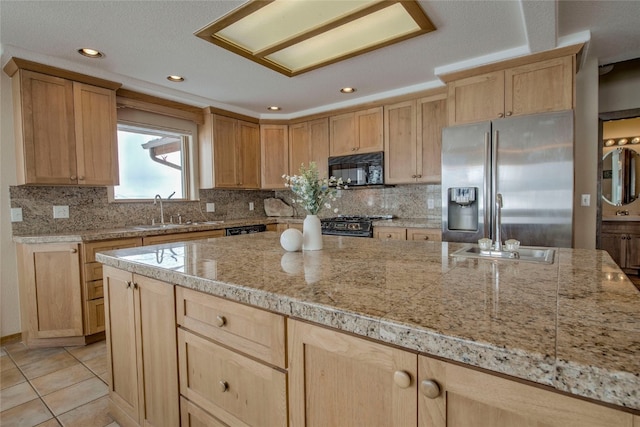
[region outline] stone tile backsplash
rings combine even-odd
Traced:
[[[12,222],[13,235],[61,233],[85,230],[110,229],[151,223],[152,219],[160,221],[160,208],[151,202],[109,202],[106,187],[41,186],[10,186],[11,207],[23,209],[23,222]],[[341,190],[337,201],[331,206],[339,209],[339,214],[350,215],[393,215],[399,218],[424,218],[434,227],[440,227],[440,185],[407,185],[386,188]],[[264,198],[278,197],[291,205],[291,193],[287,190],[270,191],[262,190],[232,190],[206,189],[200,191],[200,201],[164,201],[165,222],[169,222],[171,216],[176,223],[180,214],[183,222],[188,221],[226,220],[265,217]],[[69,219],[53,219],[53,209],[55,205],[69,206]],[[206,205],[209,201],[215,203],[216,212],[206,213]],[[302,217],[306,214],[294,205],[294,216]],[[334,216],[333,211],[324,209],[320,216]],[[434,199],[434,209],[428,209],[428,199]],[[254,211],[249,211],[249,202],[254,202]]]

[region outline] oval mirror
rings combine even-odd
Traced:
[[[623,206],[633,202],[639,197],[640,185],[640,173],[636,172],[639,165],[638,160],[640,153],[630,148],[617,148],[605,154],[603,158],[602,193],[603,200],[612,205],[617,206]]]

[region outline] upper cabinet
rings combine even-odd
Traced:
[[[284,189],[284,181],[282,177],[283,174],[289,174],[289,139],[288,125],[260,125],[261,163],[261,188],[266,189]]]
[[[306,167],[311,162],[315,162],[320,178],[328,177],[329,135],[329,121],[327,117],[310,121],[294,124],[289,126],[289,173],[294,175],[299,173],[300,166],[304,163]]]
[[[441,129],[446,126],[446,92],[430,96],[385,106],[384,111],[384,119],[385,183],[392,184],[419,183],[430,183],[441,182]]]
[[[370,109],[342,114],[330,117],[330,156],[337,156],[382,151],[383,149],[383,107],[376,107]]]
[[[205,114],[204,124],[199,130],[200,188],[233,188],[256,189],[260,188],[260,133],[258,124],[246,121],[211,113]]]
[[[12,59],[5,67],[5,72],[12,77],[15,123],[18,184],[90,185],[97,186],[118,185],[117,124],[115,89],[120,85],[17,59]],[[85,82],[71,79],[77,77]]]
[[[526,64],[449,81],[448,92],[449,126],[491,120],[498,118],[572,109],[574,105],[574,89],[575,57],[571,55]]]

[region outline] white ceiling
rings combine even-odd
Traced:
[[[640,1],[492,0],[461,1],[455,0],[419,0],[420,4],[436,26],[436,31],[291,78],[285,76],[197,38],[193,33],[245,2],[241,0],[194,1],[190,0],[47,1],[0,0],[0,41],[3,65],[13,56],[123,83],[124,88],[202,107],[212,106],[262,118],[291,118],[443,85],[436,75],[531,53],[587,41],[587,55],[597,58],[601,65],[640,57]],[[98,60],[82,57],[76,52],[79,47],[90,47],[103,51],[107,56]],[[171,83],[165,79],[170,73],[186,77],[184,83]],[[350,95],[340,94],[338,89],[345,86],[355,86],[359,91]],[[270,105],[280,105],[281,113],[268,113],[266,107]],[[304,1],[349,1],[345,0],[299,0]]]

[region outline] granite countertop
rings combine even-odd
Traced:
[[[26,244],[53,243],[78,242],[87,242],[114,239],[137,237],[213,230],[248,225],[286,223],[302,223],[304,218],[288,217],[266,217],[262,218],[234,219],[230,220],[197,222],[190,224],[171,224],[167,227],[144,225],[107,229],[84,230],[68,233],[34,234],[13,236],[13,241],[17,243]],[[416,227],[423,228],[435,228],[424,219],[392,219],[394,220],[375,221],[374,226]]]
[[[605,251],[593,250],[557,249],[554,264],[537,264],[520,261],[496,261],[451,257],[451,253],[466,244],[413,241],[386,241],[348,237],[324,236],[324,250],[286,253],[280,246],[277,232],[142,247],[99,253],[96,260],[111,266],[269,310],[417,351],[531,381],[580,396],[640,411],[640,294]]]

